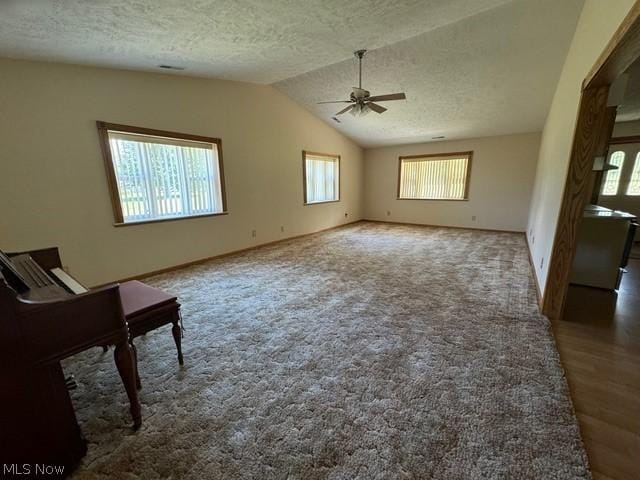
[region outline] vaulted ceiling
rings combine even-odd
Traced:
[[[364,146],[371,147],[392,144],[430,141],[433,137],[444,136],[448,139],[465,138],[538,131],[542,129],[574,31],[582,2],[570,0],[518,0],[370,52],[365,57],[363,69],[363,85],[372,95],[405,91],[408,100],[383,103],[388,110],[382,114],[370,113],[366,117],[340,116],[337,128]],[[341,109],[340,105],[317,105],[319,101],[345,99],[357,80],[357,63],[353,57],[345,61],[276,83],[276,87],[329,123],[333,114]]]
[[[162,64],[185,68],[179,74],[271,84],[363,146],[425,141],[439,135],[457,138],[541,130],[584,0],[309,0],[71,0],[5,0],[0,3],[0,56],[154,71]],[[340,125],[330,119],[339,107],[315,105],[317,101],[345,99],[356,81],[357,67],[352,52],[360,47],[369,49],[364,65],[364,86],[374,94],[406,91],[407,100],[385,104],[389,111],[364,117],[343,116]]]

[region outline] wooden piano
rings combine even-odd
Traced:
[[[86,444],[77,422],[60,363],[65,358],[94,346],[115,345],[114,359],[129,399],[134,428],[141,426],[141,410],[136,387],[136,367],[133,353],[128,341],[129,334],[122,308],[118,284],[75,295],[53,280],[46,272],[61,266],[58,248],[26,252],[37,265],[22,265],[26,286],[12,278],[16,273],[5,267],[9,256],[11,263],[26,255],[12,254],[2,257],[5,268],[0,271],[0,398],[2,413],[0,420],[0,464],[45,464],[65,466],[65,473],[69,473],[86,453]]]

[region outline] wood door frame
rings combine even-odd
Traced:
[[[586,203],[590,198],[591,193],[593,160],[597,156],[606,154],[613,127],[610,108],[606,108],[610,85],[640,56],[640,0],[637,0],[584,80],[570,159],[548,272],[543,298],[542,313],[552,319],[561,319],[569,283],[569,279],[577,244],[577,233]]]

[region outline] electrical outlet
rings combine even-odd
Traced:
[[[253,235],[251,236],[255,238],[257,235],[257,234],[256,230],[252,230],[251,234]]]
[[[388,217],[389,216],[391,215],[391,211],[387,211],[386,213]]]
[[[544,257],[542,257],[541,260],[540,265],[540,269],[542,269],[544,264]]]
[[[280,227],[281,232],[284,232],[285,231],[285,227],[283,226]]]
[[[476,221],[476,215],[473,215],[471,218],[472,221]]]

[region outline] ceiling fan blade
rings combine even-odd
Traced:
[[[353,109],[354,105],[350,105],[347,107],[335,114],[335,116],[340,115],[347,112],[348,111],[352,109]]]
[[[382,101],[403,100],[407,99],[405,93],[396,93],[394,94],[381,95],[370,97],[366,100],[373,101],[378,101],[376,102]]]
[[[347,100],[343,101],[329,101],[317,102],[317,104],[326,104],[343,103],[351,103],[351,100]]]
[[[371,102],[367,102],[366,105],[372,110],[379,114],[380,114],[386,111],[388,109],[386,108]]]

